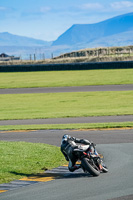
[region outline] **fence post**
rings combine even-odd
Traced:
[[[32,59],[32,55],[30,53],[30,62]]]
[[[36,55],[34,53],[34,61],[36,61]]]
[[[130,57],[131,50],[129,47],[129,55]]]
[[[110,51],[108,46],[108,57],[110,55]]]
[[[45,54],[43,52],[43,56],[42,54],[43,57],[43,60],[45,60]]]

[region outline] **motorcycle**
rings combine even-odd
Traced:
[[[73,151],[74,155],[75,155],[76,159],[81,161],[81,164],[80,165],[83,170],[83,171],[87,173],[88,171],[91,175],[95,176],[99,176],[101,172],[106,173],[108,172],[108,169],[107,168],[100,157],[100,156],[97,151],[96,152],[95,146],[92,142],[90,145],[84,145],[86,146],[81,145],[79,148],[75,148]]]

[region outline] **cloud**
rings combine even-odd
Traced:
[[[116,10],[126,10],[124,9],[129,8],[133,7],[133,2],[129,1],[121,1],[119,2],[115,2],[111,3],[111,7]]]
[[[5,7],[0,7],[0,11],[4,11],[8,9]]]
[[[80,6],[81,9],[86,10],[96,10],[103,9],[103,5],[99,3],[86,3],[88,4],[84,4]]]
[[[15,10],[14,9],[10,7],[6,7],[0,6],[0,18],[1,20],[10,19],[13,17],[14,19],[15,15],[14,17]]]
[[[50,8],[52,7],[41,7],[39,8],[38,8],[34,10],[25,11],[20,14],[20,18],[23,20],[26,20],[24,19],[29,20],[38,20],[43,18],[44,15],[46,17],[52,9]]]
[[[41,7],[40,10],[41,13],[45,13],[51,11],[51,7],[47,6],[43,7]]]

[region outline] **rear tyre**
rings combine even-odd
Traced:
[[[100,172],[96,166],[92,165],[89,161],[89,159],[85,158],[84,157],[81,161],[81,163],[82,167],[92,175],[95,176],[99,176],[100,174]]]

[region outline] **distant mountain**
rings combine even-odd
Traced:
[[[94,44],[94,46],[97,46],[99,43],[100,41],[100,45],[109,45],[110,41],[112,40],[111,44],[116,47],[119,43],[121,46],[121,42],[118,41],[120,36],[124,39],[124,40],[126,44],[126,40],[129,41],[130,39],[127,34],[127,32],[132,34],[129,35],[132,37],[130,45],[131,44],[133,44],[133,39],[132,35],[133,27],[133,13],[129,13],[127,14],[122,15],[103,21],[98,23],[92,24],[76,24],[74,25],[61,35],[58,39],[54,41],[52,45],[54,46],[59,45],[68,45],[78,47],[78,45],[84,46],[83,44],[89,45],[86,47],[90,47],[90,44]],[[113,41],[113,37],[114,39],[115,37],[115,41]],[[107,39],[108,37],[108,41],[106,41]]]
[[[0,46],[50,46],[51,44],[51,42],[49,42],[41,40],[31,38],[22,36],[14,35],[7,32],[2,32],[4,33],[0,33]]]
[[[76,24],[69,28],[68,30],[58,37],[58,39],[53,42],[49,42],[41,40],[11,34],[7,32],[0,33],[0,53],[6,53],[6,54],[19,56],[20,54],[23,57],[28,54],[35,54],[39,55],[41,52],[45,54],[45,58],[49,58],[54,55],[55,56],[65,53],[86,48],[100,47],[123,46],[133,45],[133,12],[126,14],[122,15],[94,24]],[[27,59],[29,59],[29,55]]]
[[[120,34],[115,34],[110,36],[102,37],[91,42],[83,42],[73,45],[73,48],[76,50],[87,48],[105,47],[120,46],[128,46],[133,45],[133,31],[126,31],[128,32],[118,33]]]

